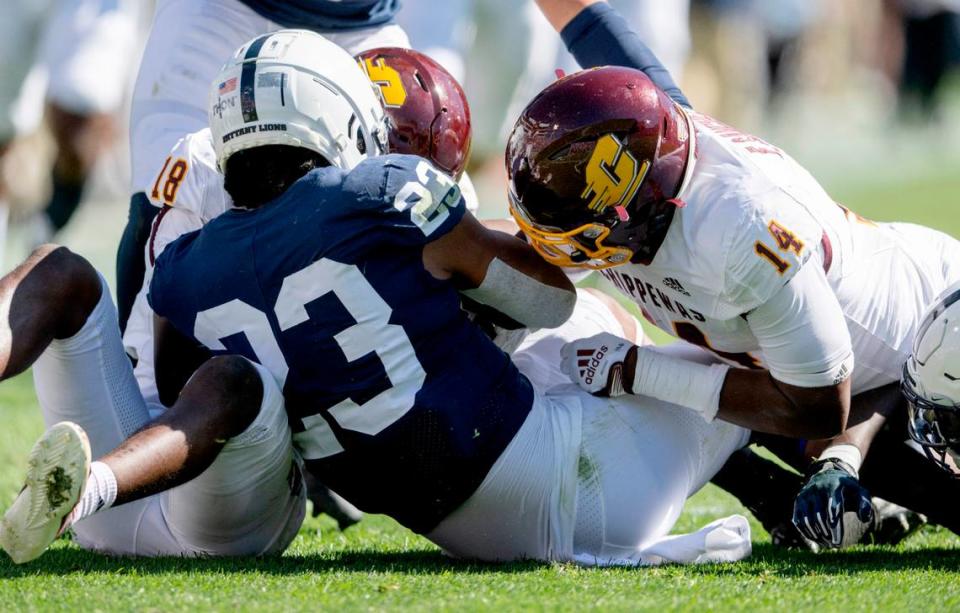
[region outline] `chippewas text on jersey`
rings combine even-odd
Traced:
[[[650,283],[639,278],[614,269],[607,269],[600,272],[622,292],[628,295],[642,307],[649,305],[669,312],[690,321],[706,322],[705,316],[700,312],[685,305],[681,301],[672,298],[664,291]],[[666,287],[675,292],[690,296],[675,278],[668,278],[664,280]],[[649,318],[648,312],[644,309],[645,316]]]

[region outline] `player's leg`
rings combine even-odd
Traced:
[[[50,544],[61,525],[91,520],[141,500],[160,501],[142,513],[138,555],[195,554],[232,555],[270,553],[282,550],[294,536],[303,516],[303,498],[299,470],[293,459],[291,439],[279,390],[273,379],[242,358],[227,356],[210,359],[191,378],[173,407],[96,462],[65,462],[61,459],[82,456],[82,440],[66,441],[76,452],[33,455],[28,483],[4,517],[0,541],[14,560],[21,562],[35,558]],[[49,496],[50,484],[76,483],[85,482],[82,490],[58,488],[56,500]],[[162,537],[153,542],[150,531],[155,529]]]
[[[667,535],[678,518],[686,499],[701,488],[723,465],[732,453],[747,444],[750,432],[718,420],[708,424],[694,412],[643,398],[608,400],[586,397],[584,404],[574,551],[580,559],[595,557],[597,563],[645,563],[643,551]],[[674,561],[693,561],[679,556]]]
[[[861,482],[873,495],[926,516],[930,523],[945,527],[960,535],[960,519],[955,512],[956,505],[960,503],[960,479],[947,473],[928,459],[924,454],[905,442],[905,423],[891,423],[876,438],[861,470]]]
[[[577,463],[580,435],[581,407],[577,401],[560,403],[537,392],[525,422],[490,470],[482,483],[469,499],[425,536],[450,555],[458,558],[491,561],[532,560],[570,560],[574,518],[576,511]]]
[[[90,433],[90,442],[99,453],[112,448],[147,421],[147,411],[135,383],[119,337],[115,314],[108,290],[95,270],[82,258],[65,249],[50,245],[39,248],[22,264],[0,281],[0,310],[5,316],[0,326],[0,379],[6,379],[33,365],[38,398],[47,426],[68,419],[80,424]],[[125,542],[131,540],[137,529],[138,509],[114,510],[75,527],[79,538],[95,541]]]
[[[112,143],[115,131],[115,121],[128,87],[137,48],[138,3],[131,0],[61,0],[47,25],[40,53],[41,61],[50,75],[47,93],[47,118],[56,146],[56,155],[51,174],[51,198],[46,207],[47,227],[55,233],[65,226],[79,205],[88,178],[98,158]]]
[[[76,541],[85,548],[119,555],[220,555],[259,554],[282,550],[291,541],[302,518],[302,502],[291,489],[292,461],[290,435],[280,394],[271,380],[256,417],[246,431],[228,441],[209,469],[199,478],[179,488],[97,513],[73,525]],[[148,415],[121,344],[112,305],[105,287],[99,303],[80,332],[64,341],[53,341],[34,366],[38,394],[47,424],[70,419],[88,431],[95,458],[114,449],[148,421]],[[241,376],[253,368],[246,365],[232,369],[229,361],[208,366],[204,372],[207,378],[217,377],[220,384],[244,395],[250,378]],[[205,389],[204,377],[197,377],[190,390],[202,398],[212,393]],[[197,404],[188,393],[183,400],[196,411]]]
[[[702,486],[733,451],[747,443],[747,431],[723,422],[708,424],[691,411],[633,397],[626,402],[597,398],[569,388],[545,395],[537,395],[527,420],[472,497],[426,536],[453,556],[494,561],[528,559],[640,564],[644,546],[659,542],[673,526],[686,498]],[[749,543],[737,534],[740,553]]]
[[[84,260],[64,248],[53,245],[45,245],[37,249],[19,266],[0,280],[0,380],[4,380],[24,371],[36,361],[51,342],[57,339],[68,339],[79,332],[100,300],[102,291],[96,271]]]
[[[2,167],[13,140],[24,129],[33,127],[23,125],[23,119],[18,117],[18,106],[37,106],[32,94],[29,100],[22,100],[21,96],[27,90],[24,86],[34,61],[36,43],[41,25],[46,16],[49,3],[42,0],[35,2],[28,0],[13,0],[4,4],[4,17],[0,22],[0,105],[0,261],[3,255],[9,211],[9,191],[3,176]],[[40,122],[40,112],[29,113],[31,123]],[[42,90],[42,79],[37,89]],[[37,92],[37,97],[42,97],[41,93]]]
[[[803,484],[802,476],[769,459],[759,455],[751,449],[745,448],[734,453],[710,481],[735,497],[753,514],[770,535],[772,544],[785,547],[810,549],[811,545],[806,541],[792,523],[794,501]],[[795,447],[801,441],[793,441]]]
[[[108,453],[148,422],[148,413],[122,346],[108,289],[91,265],[62,247],[44,246],[0,282],[0,312],[7,314],[0,331],[0,380],[33,366],[38,398],[47,425],[65,421],[77,423],[86,431],[95,457]],[[264,553],[285,547],[293,535],[283,529],[302,520],[302,499],[291,499],[291,441],[280,395],[272,383],[252,427],[227,443],[208,475],[178,490],[97,513],[73,525],[77,542],[87,548],[126,555],[158,555]],[[198,377],[184,400],[192,413],[213,419],[218,415],[202,405],[215,392],[203,388],[205,377]],[[230,362],[208,366],[206,374],[242,393],[244,380],[228,368]],[[219,541],[206,539],[212,523],[230,532]],[[217,512],[216,518],[201,522],[204,513]],[[103,485],[101,472],[93,472],[98,486]],[[250,526],[244,531],[237,527],[244,520]]]
[[[707,424],[690,412],[642,398],[612,401],[585,396],[578,401],[584,403],[582,444],[580,453],[578,505],[574,552],[581,556],[594,556],[601,562],[639,563],[642,547],[665,535],[676,519],[686,499],[719,471],[731,453],[745,445],[749,436],[748,431],[720,422]],[[576,310],[568,323],[554,331],[543,331],[531,336],[513,356],[519,368],[537,385],[554,386],[569,381],[559,368],[559,349],[565,342],[600,332],[609,332],[639,341],[644,340],[641,324],[602,293],[579,290]],[[658,350],[703,363],[712,363],[717,358],[700,348],[680,342]]]
[[[192,412],[212,404],[241,403],[255,397],[260,401],[253,406],[255,418],[241,431],[230,437],[209,466],[195,478],[161,495],[164,521],[188,553],[204,555],[258,555],[282,553],[295,537],[305,515],[306,492],[303,482],[300,462],[293,448],[292,438],[281,390],[267,370],[240,358],[230,358],[231,362],[219,368],[227,374],[210,373],[210,383],[206,385],[202,379],[191,383],[191,394],[203,387],[216,387],[213,401],[200,394],[195,402],[189,397],[175,405],[178,411]],[[165,418],[170,425],[177,427],[181,420],[175,412]],[[236,379],[244,380],[243,388],[230,381]],[[261,394],[245,389],[259,386]],[[229,408],[230,419],[237,409]]]
[[[137,192],[131,196],[128,208],[128,218],[119,242],[118,248],[116,270],[118,320],[120,332],[125,335],[130,316],[134,308],[137,296],[143,285],[146,273],[145,252],[152,225],[158,214],[160,209],[152,205],[144,192]]]
[[[48,239],[65,227],[79,206],[94,165],[100,156],[113,141],[115,129],[113,116],[109,114],[92,114],[73,112],[54,102],[49,102],[46,116],[57,150],[50,176],[51,196],[44,209],[46,227],[50,232]]]

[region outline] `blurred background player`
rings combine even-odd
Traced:
[[[902,22],[904,56],[899,82],[902,112],[917,117],[935,117],[939,115],[942,89],[948,76],[960,63],[960,0],[893,0],[892,11],[899,9]]]
[[[67,224],[80,202],[95,164],[114,142],[118,129],[118,113],[124,106],[139,47],[138,34],[142,3],[137,0],[10,0],[4,7],[4,18],[0,24],[0,139],[0,254],[2,258],[11,190],[23,189],[15,172],[3,172],[6,154],[17,137],[32,134],[44,118],[53,141],[54,153],[49,176],[48,199],[33,223],[31,242],[38,243],[48,240]]]

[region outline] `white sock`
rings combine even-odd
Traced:
[[[116,500],[118,487],[115,475],[107,464],[97,461],[91,464],[89,475],[79,501],[64,523],[64,528],[93,514],[111,507]]]

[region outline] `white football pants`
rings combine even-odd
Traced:
[[[679,517],[686,499],[702,487],[723,466],[730,454],[748,443],[749,431],[724,422],[705,423],[695,412],[647,398],[629,396],[616,399],[596,398],[572,385],[560,370],[559,348],[568,341],[605,331],[622,334],[621,326],[601,301],[581,291],[576,310],[568,323],[558,329],[533,333],[514,355],[514,361],[538,389],[532,410],[523,426],[470,499],[426,536],[456,557],[495,561],[525,559],[640,564],[646,548],[663,540]]]
[[[262,367],[256,366],[264,379],[264,398],[258,417],[244,433],[228,441],[208,470],[186,484],[154,496],[106,510],[77,523],[74,528],[79,545],[110,554],[147,556],[252,555],[282,552],[294,538],[305,515],[305,496],[281,394],[273,378]],[[102,298],[82,329],[70,339],[53,341],[33,367],[35,385],[46,425],[66,420],[79,424],[88,433],[94,458],[101,457],[149,422],[149,415],[120,340],[116,312],[105,282]]]

